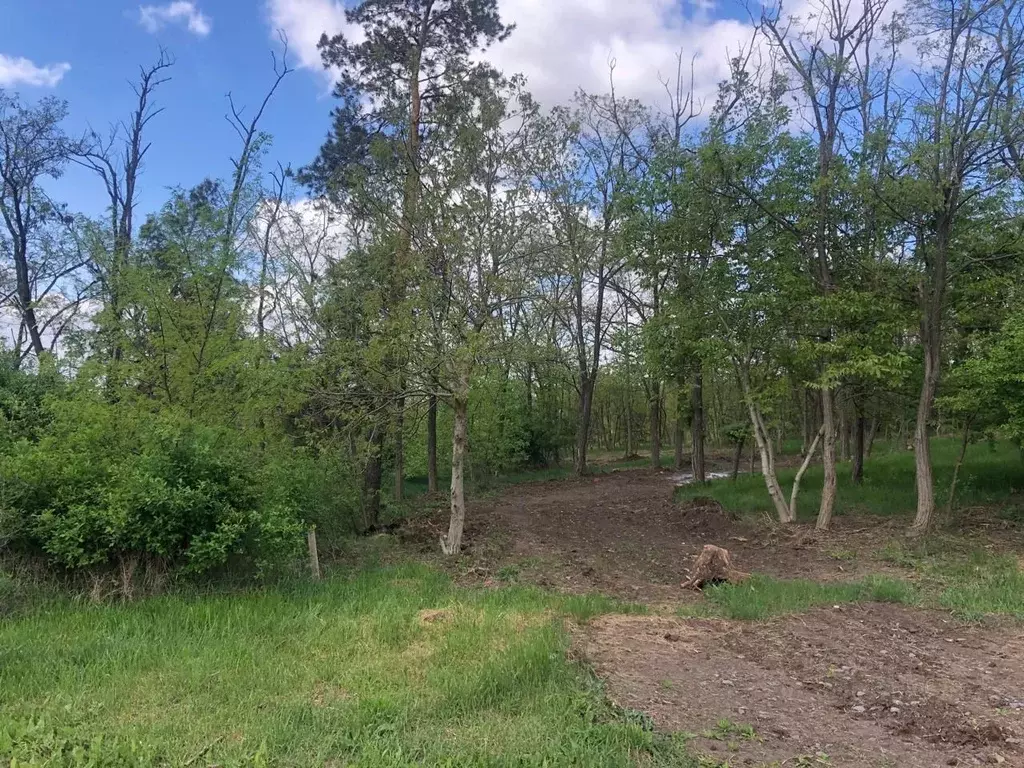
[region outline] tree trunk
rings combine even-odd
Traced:
[[[691,394],[692,420],[691,428],[692,438],[692,449],[691,460],[694,483],[706,483],[705,438],[705,417],[703,391],[703,374],[699,371],[694,378]]]
[[[426,445],[427,455],[428,492],[436,493],[438,489],[437,466],[437,417],[438,403],[436,394],[430,394],[428,404]]]
[[[375,528],[379,522],[382,473],[382,459],[385,431],[382,425],[378,424],[371,429],[368,441],[368,455],[364,471],[362,495],[362,523],[364,532]]]
[[[854,434],[852,458],[852,469],[851,474],[852,480],[855,485],[861,485],[863,481],[864,464],[866,443],[865,439],[866,425],[866,419],[858,406],[854,426]]]
[[[824,428],[823,426],[815,436],[795,477],[791,493],[789,507],[791,519],[795,521],[797,516],[797,503],[798,495],[802,478],[810,464],[822,436]]]
[[[452,447],[451,494],[450,503],[450,522],[447,537],[441,539],[441,549],[447,556],[457,555],[461,552],[465,513],[464,469],[468,437],[468,409],[469,377],[468,373],[462,373],[452,400],[454,420]]]
[[[673,440],[674,454],[674,459],[673,466],[675,471],[681,471],[683,467],[685,435],[681,392],[677,390],[676,403],[676,411]]]
[[[661,465],[661,382],[654,382],[651,388],[650,411],[650,463],[653,468],[659,469]]]
[[[631,399],[627,396],[625,412],[624,416],[625,424],[626,445],[625,450],[625,457],[630,458],[635,454],[633,437],[632,424]]]
[[[954,508],[955,496],[958,480],[961,469],[969,443],[974,417],[972,416],[967,419],[964,427],[960,451],[955,465],[950,487],[947,505],[947,512],[951,514]]]
[[[924,321],[922,330],[924,346],[924,376],[919,400],[914,437],[917,495],[917,509],[915,519],[911,529],[911,534],[921,534],[927,530],[934,508],[934,490],[931,460],[929,424],[938,383],[940,358],[939,339],[936,326]]]
[[[737,366],[739,377],[747,407],[755,442],[760,454],[762,465],[762,472],[769,495],[776,509],[780,522],[785,524],[793,521],[790,511],[777,478],[774,461],[773,449],[770,435],[758,408],[753,399],[750,384],[745,370]]]
[[[871,419],[869,426],[867,430],[867,435],[865,439],[865,454],[866,458],[870,458],[872,454],[873,446],[877,432],[878,422],[877,417]]]
[[[394,455],[394,498],[396,502],[401,502],[404,497],[404,422],[405,398],[403,394],[398,399],[395,418]]]
[[[575,466],[575,474],[581,476],[587,473],[587,451],[589,439],[589,431],[592,407],[594,383],[588,375],[581,378],[580,400],[579,398]]]
[[[733,463],[732,474],[732,479],[733,481],[737,480],[745,441],[745,437],[741,437],[736,444]]]
[[[835,504],[837,483],[836,460],[835,396],[833,390],[826,388],[821,391],[822,414],[823,460],[824,480],[821,501],[816,526],[817,530],[827,530],[830,526]]]

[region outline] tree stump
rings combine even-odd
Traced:
[[[705,545],[697,559],[690,573],[690,577],[682,583],[682,588],[700,590],[706,586],[721,583],[739,583],[748,578],[749,574],[733,568],[730,555],[726,549],[712,545]]]

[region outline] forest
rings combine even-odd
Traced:
[[[157,211],[138,204],[162,97],[179,64],[162,50],[122,87],[123,118],[106,130],[70,131],[71,103],[0,91],[0,613],[13,616],[0,651],[0,765],[728,765],[730,749],[763,766],[1020,764],[1021,702],[998,689],[999,719],[984,722],[933,692],[916,711],[888,678],[878,692],[856,674],[898,675],[872,655],[881,647],[966,671],[1024,649],[1012,618],[1023,619],[1024,505],[1024,3],[1013,0],[835,0],[759,8],[713,100],[696,96],[686,40],[655,104],[621,95],[612,58],[604,92],[578,91],[569,104],[541,105],[524,76],[492,67],[487,50],[518,31],[495,0],[362,0],[345,10],[349,34],[326,29],[317,47],[332,81],[330,129],[317,156],[278,160],[264,122],[297,74],[286,36],[267,54],[263,101],[243,106],[228,96],[226,126],[237,139],[229,176],[171,190]],[[827,661],[827,692],[792,691],[773,704],[743,702],[741,676],[688,616],[735,621],[834,608],[821,622],[834,639],[878,636],[854,662]],[[810,630],[756,623],[728,641],[744,663],[795,664],[776,644],[805,650],[787,680],[823,675]],[[681,686],[735,698],[729,715],[706,693],[670,709],[674,671],[651,657],[649,634],[701,648],[711,665]],[[718,584],[685,599],[678,585],[704,543],[730,549],[742,584]],[[72,169],[88,178],[105,214],[85,216],[49,194],[54,182]],[[801,754],[779,752],[752,709],[790,706]],[[922,617],[938,609],[970,622],[1001,613],[998,629],[936,629]],[[585,624],[587,671],[563,655],[577,644],[551,614]],[[235,729],[225,717],[255,687],[264,699]],[[202,711],[188,727],[156,716],[175,701]],[[314,715],[291,710],[287,690],[313,685]],[[922,613],[854,615],[862,603],[915,605]],[[111,716],[120,704],[99,675],[113,675],[138,715]],[[628,687],[638,674],[662,689],[646,707]],[[616,643],[634,648],[634,673],[619,676]],[[191,695],[224,671],[220,694]],[[162,652],[186,671],[156,674]],[[827,694],[855,718],[838,724]],[[403,687],[423,662],[422,690]],[[709,730],[679,738],[710,712]],[[316,718],[345,710],[333,731]],[[996,672],[1024,685],[1024,667]],[[823,746],[851,727],[850,745]],[[61,669],[48,679],[42,651]],[[522,635],[510,652],[500,637]]]

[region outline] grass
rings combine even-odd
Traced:
[[[208,765],[508,766],[577,765],[599,766],[688,765],[682,747],[608,705],[591,675],[568,659],[564,616],[581,622],[598,613],[632,609],[601,597],[563,597],[518,587],[486,591],[456,588],[447,577],[424,566],[408,565],[362,572],[352,578],[231,596],[167,596],[129,605],[86,606],[52,603],[0,625],[0,764],[76,766]]]
[[[854,512],[893,516],[912,515],[916,505],[914,455],[908,451],[880,452],[866,464],[864,483],[858,486],[851,483],[849,462],[839,463],[837,509],[838,514]],[[1014,496],[1024,490],[1024,466],[1019,449],[1007,442],[981,443],[969,446],[958,484],[957,501],[959,506],[977,506],[1002,505],[1014,511]],[[678,490],[677,498],[684,499],[696,496],[712,496],[728,509],[741,514],[774,513],[761,474],[745,474],[732,481],[717,481],[703,487],[683,487]],[[953,439],[934,439],[932,446],[936,493],[940,505],[945,503],[959,447],[958,441]],[[820,502],[823,477],[820,462],[808,469],[802,481],[798,503],[800,520],[813,520]],[[788,496],[797,468],[781,468],[778,478]]]
[[[738,584],[724,584],[703,590],[707,602],[699,605],[698,611],[708,615],[740,620],[762,620],[776,616],[797,613],[816,607],[855,602],[885,602],[913,604],[919,600],[915,588],[906,581],[884,576],[873,576],[857,582],[836,582],[824,583],[801,579],[783,580],[755,574],[745,582]]]

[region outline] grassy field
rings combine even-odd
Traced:
[[[642,610],[601,597],[564,596],[514,584],[491,589],[459,587],[440,571],[421,563],[366,568],[316,584],[296,582],[273,588],[218,594],[179,593],[126,605],[92,605],[40,593],[0,623],[0,766],[108,767],[177,766],[536,766],[697,766],[683,739],[655,733],[646,715],[612,708],[592,673],[572,659],[568,626],[604,613]],[[869,556],[902,569],[902,576],[878,575],[845,584],[773,579],[757,575],[745,583],[708,588],[704,599],[680,612],[751,621],[840,603],[874,601],[942,608],[971,621],[995,614],[1024,619],[1024,576],[1013,553],[988,551],[946,531],[915,542],[892,541]],[[963,506],[997,505],[1001,516],[1019,517],[1017,489],[1024,488],[1024,468],[1015,447],[976,445],[968,453],[960,501]],[[868,465],[864,487],[854,488],[841,474],[840,511],[910,516],[914,504],[912,455],[894,453],[875,456]],[[760,475],[680,491],[681,496],[712,494],[730,509],[753,514],[769,508]],[[950,442],[936,441],[937,487],[947,484],[957,448]],[[821,483],[820,471],[808,473],[802,507],[807,518],[814,512]],[[555,478],[565,469],[502,481]],[[0,609],[5,603],[5,581],[0,575]],[[377,539],[362,540],[369,553]]]
[[[840,462],[838,470],[837,513],[857,512],[882,515],[912,515],[916,504],[913,453],[906,451],[882,451],[866,463],[863,485],[851,483],[849,462]],[[957,486],[956,504],[960,507],[1000,505],[1003,515],[1024,517],[1024,461],[1018,448],[1007,442],[973,444],[968,449]],[[678,492],[678,498],[683,499],[699,496],[712,496],[727,509],[743,514],[772,513],[773,509],[760,474],[743,474],[735,481],[718,481],[704,487],[683,487]],[[933,443],[933,462],[937,502],[945,506],[960,443],[952,439],[935,439]],[[798,504],[800,520],[812,520],[819,506],[823,479],[822,469],[819,462],[809,468],[802,481]],[[780,482],[788,495],[797,468],[781,468],[778,473]]]
[[[560,597],[529,589],[473,590],[456,588],[445,576],[425,567],[409,565],[311,585],[239,595],[158,598],[127,606],[76,606],[55,602],[0,627],[0,759],[14,757],[13,765],[96,766],[186,765],[531,766],[556,765],[688,765],[682,745],[653,734],[643,719],[610,709],[589,672],[566,658],[568,638],[563,619],[583,620],[599,612],[629,610],[604,598]]]

